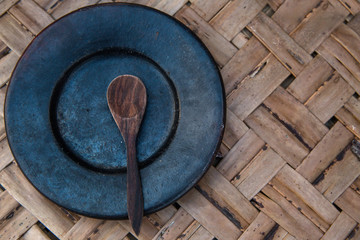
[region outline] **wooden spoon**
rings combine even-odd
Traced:
[[[127,202],[128,216],[134,232],[138,235],[140,231],[140,227],[143,214],[143,199],[141,183],[136,156],[136,139],[145,110],[147,101],[146,94],[146,88],[140,79],[131,75],[123,75],[115,78],[109,85],[107,91],[107,99],[109,108],[116,123],[122,135],[126,145],[127,155]]]

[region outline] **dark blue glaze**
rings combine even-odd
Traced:
[[[69,154],[81,164],[87,167],[105,172],[115,172],[126,171],[126,149],[120,131],[114,131],[114,127],[117,128],[108,108],[105,92],[111,81],[117,76],[125,74],[135,75],[142,80],[147,90],[148,100],[145,115],[138,138],[137,151],[137,156],[140,166],[148,164],[158,156],[169,145],[176,130],[179,116],[179,103],[175,87],[164,71],[154,62],[142,55],[128,50],[114,49],[108,49],[87,57],[71,68],[59,82],[53,93],[50,113],[53,130],[58,141],[65,150]]]
[[[219,146],[224,126],[224,95],[220,74],[209,52],[193,33],[183,25],[166,14],[143,6],[127,4],[106,4],[81,9],[56,21],[37,36],[24,53],[14,70],[8,90],[5,105],[5,120],[9,143],[16,160],[26,176],[38,190],[51,200],[68,209],[84,215],[101,218],[126,218],[126,166],[125,147],[120,133],[109,111],[106,100],[106,90],[109,83],[118,75],[131,74],[140,78],[147,88],[148,102],[142,126],[139,133],[137,145],[143,189],[145,214],[156,211],[172,203],[192,187],[206,171]]]

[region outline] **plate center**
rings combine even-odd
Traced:
[[[106,96],[107,87],[114,78],[120,75],[129,74],[139,77],[143,82],[147,91],[147,106],[137,140],[137,157],[141,168],[147,165],[166,149],[174,134],[177,126],[179,109],[178,99],[174,85],[168,76],[155,62],[143,55],[134,51],[117,49],[109,49],[91,55],[79,61],[70,68],[56,86],[53,93],[50,112],[51,122],[55,136],[66,153],[75,161],[84,166],[99,172],[121,172],[126,170],[126,149],[122,136],[115,123],[108,108]]]

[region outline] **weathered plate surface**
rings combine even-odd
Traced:
[[[38,190],[51,200],[64,207],[78,213],[92,217],[121,219],[127,217],[126,200],[126,159],[124,142],[107,106],[106,91],[108,85],[117,75],[130,74],[140,77],[147,89],[148,103],[137,144],[143,189],[145,215],[156,211],[172,203],[192,187],[206,171],[220,143],[224,125],[224,96],[221,77],[213,59],[205,47],[190,30],[166,14],[143,6],[127,4],[106,4],[81,9],[62,18],[51,25],[38,35],[23,54],[13,73],[6,97],[5,112],[6,127],[9,143],[16,160],[26,176]]]

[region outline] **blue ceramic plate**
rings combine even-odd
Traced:
[[[121,219],[127,217],[126,200],[126,154],[124,142],[107,106],[106,91],[109,84],[115,77],[124,74],[131,74],[140,78],[147,88],[148,102],[142,126],[138,138],[137,145],[143,189],[145,215],[156,211],[170,204],[187,192],[201,177],[208,168],[219,146],[224,126],[224,96],[221,78],[217,66],[206,48],[192,32],[179,22],[166,14],[140,5],[120,4],[105,4],[81,9],[62,18],[49,26],[36,37],[23,54],[13,73],[7,94],[5,108],[6,129],[10,146],[17,162],[28,179],[46,197],[69,210],[92,217]]]

